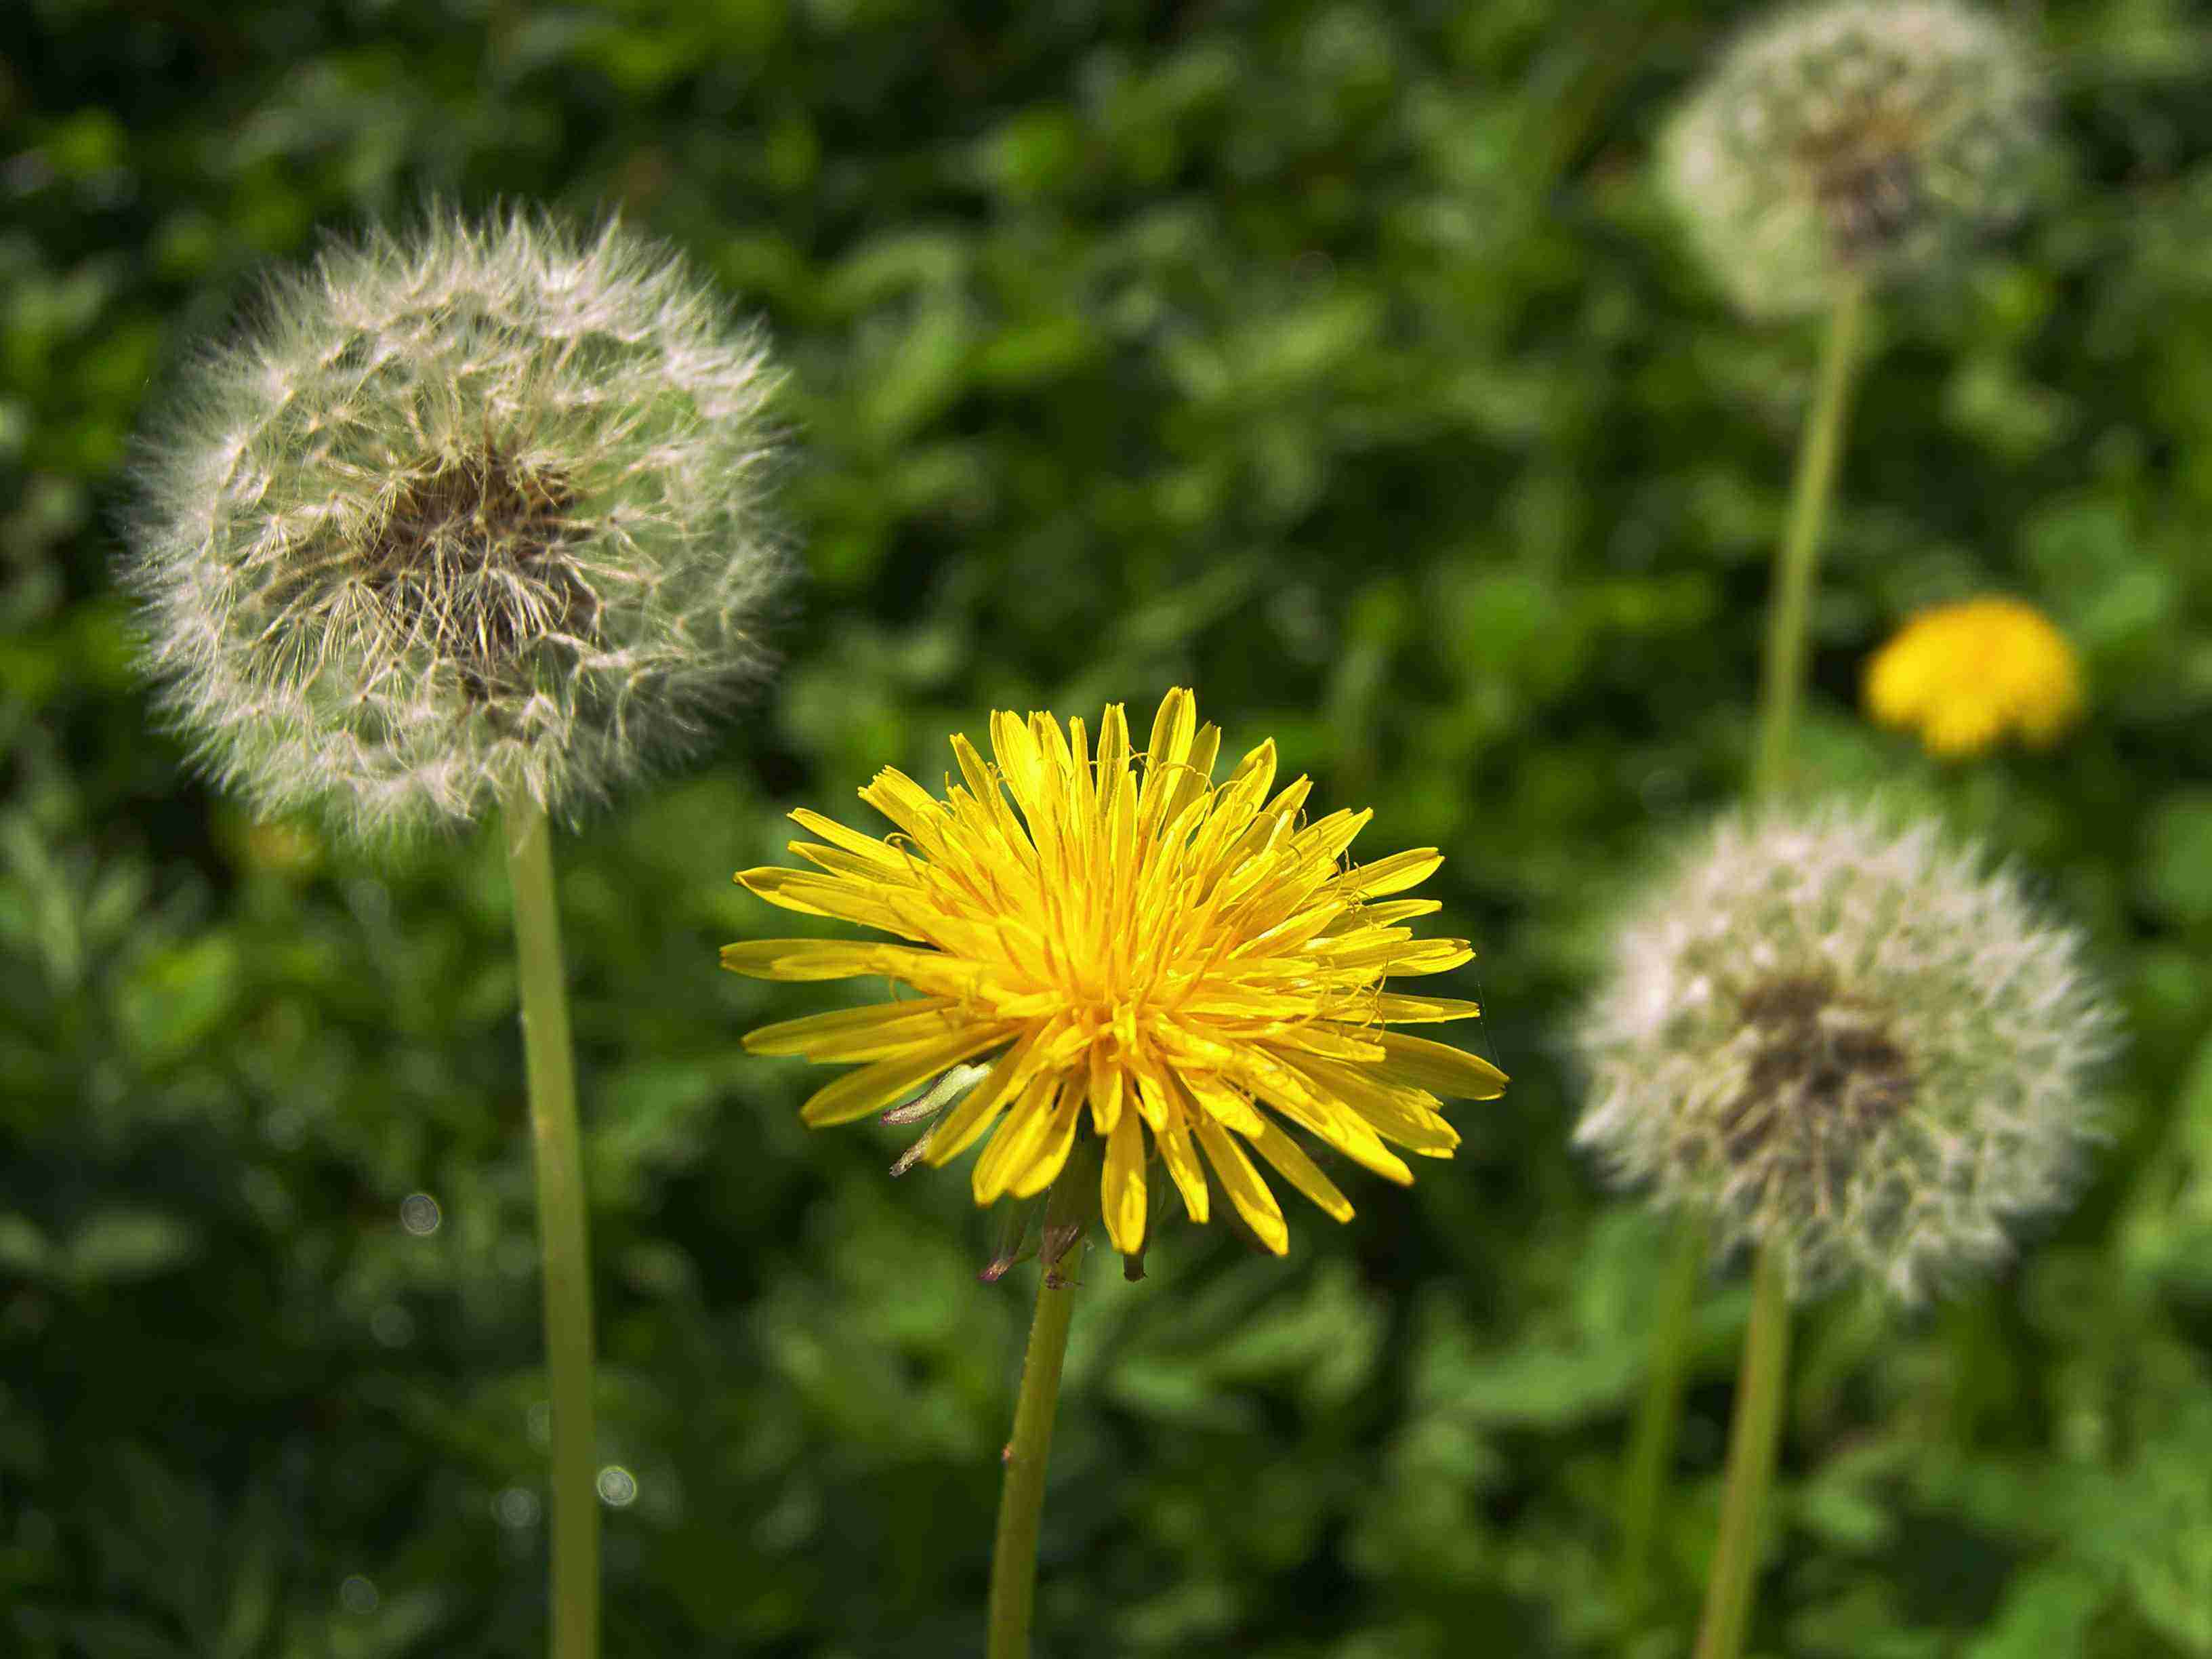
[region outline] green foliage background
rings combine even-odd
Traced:
[[[1300,1212],[1288,1261],[1255,1258],[1224,1231],[1169,1230],[1137,1286],[1094,1261],[1079,1316],[1043,1542],[1042,1652],[1318,1659],[1682,1651],[1711,1535],[1741,1283],[1721,1274],[1705,1306],[1657,1630],[1625,1642],[1607,1583],[1614,1472],[1666,1233],[1596,1185],[1565,1140],[1577,1101],[1561,1034],[1636,860],[1739,787],[1765,585],[1815,331],[1746,329],[1725,312],[1659,213],[1646,162],[1656,123],[1738,15],[1674,0],[1137,5],[1115,0],[634,0],[623,5],[16,0],[0,34],[0,1649],[33,1659],[307,1659],[532,1653],[542,1632],[535,1267],[505,882],[485,836],[377,863],[216,799],[150,726],[110,566],[132,430],[151,382],[319,233],[442,198],[623,213],[684,246],[770,325],[791,375],[784,506],[806,565],[781,682],[701,765],[590,823],[560,848],[589,1136],[607,1456],[638,1484],[608,1518],[611,1654],[971,1654],[1030,1276],[976,1284],[989,1233],[957,1176],[886,1181],[890,1131],[803,1132],[804,1067],[742,1056],[738,1033],[827,1000],[717,972],[716,945],[777,925],[728,875],[780,855],[787,805],[836,810],[886,761],[933,779],[994,706],[1085,711],[1190,683],[1236,746],[1272,732],[1328,805],[1374,804],[1370,850],[1441,844],[1448,914],[1483,953],[1448,989],[1486,1000],[1480,1043],[1516,1080],[1409,1194],[1359,1178],[1349,1227]],[[1802,1325],[1757,1643],[1768,1654],[2013,1659],[2212,1654],[2212,33],[2184,0],[2060,0],[2010,9],[2048,53],[2063,164],[2043,211],[1958,281],[1881,307],[1819,610],[1811,754],[1831,779],[1941,808],[2087,928],[2132,1028],[2094,1183],[1995,1280],[1917,1317],[1832,1301]],[[2086,653],[2094,713],[2056,753],[1938,769],[1853,713],[1865,654],[1916,604],[1995,586],[2033,597]],[[420,1237],[401,1218],[419,1192],[443,1219]]]

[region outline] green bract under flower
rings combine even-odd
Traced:
[[[507,794],[560,811],[596,797],[695,736],[735,684],[763,665],[756,622],[781,562],[762,514],[765,401],[774,383],[758,340],[673,256],[612,226],[584,241],[518,213],[478,227],[435,215],[409,239],[375,234],[271,283],[256,328],[194,364],[145,448],[144,501],[127,577],[148,603],[147,657],[172,716],[215,774],[245,788],[265,811],[313,807],[365,834],[469,818]]]
[[[1781,1243],[1800,1291],[1861,1274],[1911,1300],[1953,1270],[2002,1255],[2008,1222],[2061,1201],[2094,1123],[2087,1084],[2111,1043],[2114,1016],[2081,972],[2080,935],[2039,919],[2010,876],[1984,874],[1978,854],[1947,848],[1930,824],[1896,831],[1863,813],[1831,809],[1723,821],[1658,882],[1617,933],[1610,974],[1586,1013],[1580,1040],[1593,1085],[1577,1134],[1623,1181],[1650,1186],[1660,1201],[1715,1215],[1724,1243]]]
[[[1818,308],[1843,276],[1880,280],[1923,268],[2025,207],[2039,137],[2037,82],[2022,52],[1998,22],[1944,0],[1849,1],[1790,12],[1741,38],[1671,125],[1662,146],[1662,183],[1671,204],[1719,283],[1747,313],[1780,316]]]

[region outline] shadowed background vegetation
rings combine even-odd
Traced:
[[[791,804],[867,822],[851,792],[887,762],[933,781],[994,706],[1085,713],[1188,683],[1235,753],[1271,732],[1326,805],[1375,805],[1363,852],[1439,844],[1447,921],[1483,954],[1437,989],[1486,1001],[1473,1041],[1516,1077],[1504,1101],[1457,1109],[1468,1145],[1406,1193],[1353,1173],[1349,1227],[1300,1209],[1287,1261],[1255,1256],[1226,1229],[1165,1228],[1136,1286],[1094,1259],[1079,1311],[1042,1543],[1041,1652],[1352,1659],[1622,1651],[1609,1577],[1613,1490],[1668,1230],[1598,1188],[1565,1139],[1577,1102],[1563,1034],[1641,854],[1739,788],[1766,578],[1818,325],[1750,330],[1730,316],[1659,213],[1646,161],[1659,119],[1741,12],[1666,0],[1249,5],[733,0],[615,5],[19,1],[0,20],[0,1649],[33,1659],[307,1659],[530,1654],[543,1640],[542,1413],[531,1187],[505,880],[488,834],[376,861],[215,797],[149,722],[111,567],[138,411],[169,363],[235,316],[261,269],[427,198],[610,210],[681,246],[769,326],[790,374],[783,508],[804,557],[780,683],[693,769],[591,820],[559,848],[586,1123],[603,1364],[610,1653],[863,1658],[973,1653],[1030,1274],[978,1285],[992,1234],[959,1173],[887,1180],[891,1131],[804,1132],[805,1067],[743,1056],[738,1034],[836,997],[718,973],[717,945],[790,925],[728,880],[780,856]],[[1795,1655],[2134,1659],[2212,1650],[2212,33],[2182,0],[2060,0],[2007,9],[2048,53],[2062,168],[2045,207],[1959,280],[1879,307],[1819,606],[1808,754],[1829,779],[1942,809],[2086,927],[2131,1026],[2094,1181],[1996,1279],[1917,1317],[1833,1298],[1802,1326],[1756,1647]],[[2085,653],[2093,713],[2054,752],[1939,769],[1855,713],[1865,657],[1914,605],[1992,587],[2033,599]],[[1709,1547],[1742,1284],[1722,1273],[1705,1307],[1650,1659],[1681,1651]]]

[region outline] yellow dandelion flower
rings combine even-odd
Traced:
[[[1909,621],[1869,663],[1863,697],[1870,714],[1884,725],[1917,731],[1930,754],[1958,759],[1987,751],[2012,732],[2033,746],[2049,744],[2074,723],[2083,705],[2079,660],[2069,641],[2038,610],[2013,598],[1989,596],[1924,610]]]
[[[994,713],[990,763],[962,735],[951,739],[962,778],[941,800],[890,768],[859,793],[900,831],[878,840],[802,808],[791,817],[821,841],[790,843],[817,870],[758,867],[736,879],[781,907],[870,927],[908,943],[806,939],[753,940],[725,948],[723,966],[754,977],[805,981],[884,975],[919,995],[774,1024],[745,1037],[751,1052],[866,1063],[817,1091],[802,1110],[812,1126],[844,1122],[883,1109],[969,1061],[981,1077],[938,1116],[921,1155],[941,1166],[993,1132],[972,1173],[978,1203],[1042,1193],[1062,1170],[1085,1115],[1103,1145],[1102,1212],[1114,1249],[1133,1255],[1146,1237],[1147,1164],[1157,1156],[1194,1222],[1209,1218],[1208,1165],[1238,1214],[1272,1251],[1287,1249],[1285,1218],[1247,1149],[1339,1221],[1352,1206],[1283,1126],[1294,1125],[1360,1165],[1405,1184],[1413,1176],[1392,1147],[1449,1158],[1460,1138],[1442,1115],[1439,1097],[1497,1097],[1505,1075],[1472,1054],[1385,1027],[1475,1017],[1474,1002],[1385,991],[1386,978],[1439,973],[1471,959],[1464,940],[1416,939],[1407,922],[1439,908],[1436,901],[1398,898],[1442,864],[1435,849],[1406,851],[1358,866],[1340,861],[1371,811],[1341,811],[1299,825],[1310,783],[1303,775],[1272,795],[1278,762],[1272,740],[1251,750],[1219,786],[1211,782],[1221,733],[1196,723],[1193,694],[1178,688],[1161,703],[1146,750],[1133,752],[1123,707],[1105,709],[1093,754],[1082,720]]]

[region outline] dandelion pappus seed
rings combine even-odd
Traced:
[[[1740,307],[1755,316],[1781,316],[1818,309],[1844,276],[1887,280],[1928,269],[2025,208],[2041,136],[2041,87],[2027,57],[2002,22],[1952,0],[1834,0],[1789,9],[1744,32],[1667,127],[1660,148],[1660,185],[1699,255]]]
[[[1592,1083],[1576,1135],[1620,1182],[1649,1188],[1658,1202],[1712,1215],[1723,1245],[1780,1243],[1801,1292],[1857,1275],[1912,1300],[1959,1270],[2002,1255],[2011,1224],[2063,1200],[2097,1123],[2088,1085],[2113,1041],[2115,1013],[2082,966],[2083,939],[2036,914],[2011,875],[1985,873],[1978,853],[1948,848],[1931,825],[1896,828],[1869,811],[1830,805],[1727,817],[1677,858],[1616,930],[1609,972],[1585,1010],[1577,1042]]]
[[[784,565],[764,505],[772,373],[761,344],[673,255],[613,224],[585,239],[520,210],[478,224],[434,210],[413,232],[331,246],[310,270],[276,277],[253,329],[193,364],[143,448],[143,497],[125,577],[146,605],[145,659],[167,712],[209,769],[273,813],[313,807],[368,836],[468,818],[516,793],[565,815],[698,740],[708,718],[767,665],[760,622]]]

